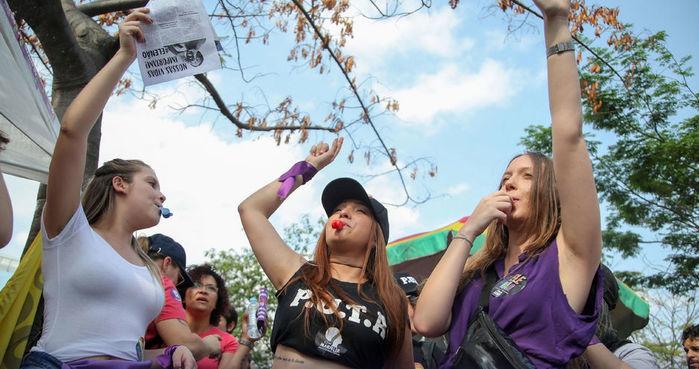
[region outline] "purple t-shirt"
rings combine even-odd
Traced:
[[[602,273],[600,268],[593,281],[587,303],[582,314],[578,314],[570,307],[560,283],[557,244],[555,240],[538,255],[527,260],[525,255],[520,255],[519,263],[513,266],[506,278],[496,282],[489,297],[489,314],[501,329],[508,334],[538,369],[564,368],[571,359],[582,354],[595,333],[599,309],[602,301],[603,287]],[[483,284],[479,272],[465,287],[463,291],[455,297],[449,334],[449,345],[445,361],[439,368],[451,368],[454,354],[461,343],[468,328],[468,323],[476,311]],[[502,278],[504,267],[504,259],[498,259],[495,264],[498,278]]]

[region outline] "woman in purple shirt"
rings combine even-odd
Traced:
[[[533,0],[544,15],[544,28],[547,56],[549,101],[552,120],[553,161],[542,154],[526,153],[511,160],[500,181],[499,190],[483,198],[450,244],[424,287],[417,304],[414,319],[415,328],[425,336],[433,337],[449,332],[450,342],[447,360],[441,367],[454,366],[456,351],[478,306],[485,273],[492,265],[495,269],[498,279],[490,293],[488,314],[537,368],[563,368],[570,359],[582,354],[594,333],[601,296],[601,285],[598,274],[601,252],[601,231],[598,199],[589,156],[582,132],[581,99],[577,68],[568,19],[570,7],[568,0]],[[485,246],[480,252],[470,255],[473,240],[485,231],[487,235]]]

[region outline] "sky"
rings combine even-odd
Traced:
[[[389,206],[390,240],[443,226],[470,213],[481,198],[494,191],[509,159],[524,150],[518,143],[528,124],[549,124],[543,38],[540,25],[509,34],[503,13],[486,9],[495,1],[462,1],[454,11],[444,2],[434,2],[432,7],[406,17],[384,21],[357,18],[345,54],[355,55],[357,80],[382,95],[397,98],[401,106],[397,114],[377,117],[377,126],[389,147],[397,147],[400,163],[426,157],[438,166],[438,176],[431,178],[420,172],[416,181],[408,180],[411,193],[420,199],[430,194],[433,198],[422,205]],[[332,140],[333,134],[312,133],[306,144],[277,145],[270,136],[247,134],[238,139],[231,124],[212,112],[192,109],[181,112],[173,108],[197,101],[204,93],[189,78],[156,85],[147,90],[162,97],[153,109],[135,95],[112,97],[104,112],[100,163],[116,157],[142,159],[156,171],[169,208],[176,214],[141,234],[165,233],[180,242],[188,253],[188,264],[205,262],[204,250],[248,249],[236,208],[238,203],[261,186],[273,180],[306,155],[311,145],[320,140]],[[236,72],[222,69],[208,74],[229,104],[241,98],[260,104],[265,100],[274,105],[288,95],[317,122],[328,113],[328,104],[346,85],[335,67],[322,75],[286,61],[293,36],[275,31],[266,46],[255,42],[241,47],[241,59],[248,76],[261,74],[250,83],[244,83]],[[389,170],[388,162],[377,157],[367,166],[359,150],[352,165],[346,160],[352,148],[346,147],[335,162],[294,193],[271,219],[279,231],[308,213],[313,220],[323,215],[319,197],[324,186],[334,178],[345,176],[358,178],[375,198],[387,203],[398,203],[404,200],[397,175],[367,176]],[[699,1],[681,0],[663,2],[607,0],[604,5],[621,7],[619,18],[639,30],[668,31],[670,50],[678,56],[698,56]],[[6,175],[15,214],[13,239],[0,256],[19,258],[34,211],[37,183]],[[638,258],[626,260],[614,255],[609,262],[617,270],[645,270],[649,261],[662,268],[665,252],[656,246],[647,246]],[[373,139],[366,128],[356,135],[367,142]],[[227,53],[236,53],[230,39],[224,39]],[[136,62],[129,71],[133,78],[140,78]],[[690,64],[699,71],[699,62],[695,58]],[[699,80],[693,76],[689,85],[697,86]],[[214,24],[222,35],[223,25]]]

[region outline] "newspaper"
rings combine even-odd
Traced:
[[[215,35],[211,24],[204,7],[200,0],[155,0],[149,2],[150,15],[154,20],[153,24],[142,24],[145,39],[145,43],[138,43],[138,60],[143,81],[145,86],[151,85],[189,76],[221,68],[221,63],[215,43]]]

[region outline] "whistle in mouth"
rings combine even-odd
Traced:
[[[162,217],[164,218],[168,218],[172,216],[173,214],[169,209],[164,207],[160,207],[160,212]]]

